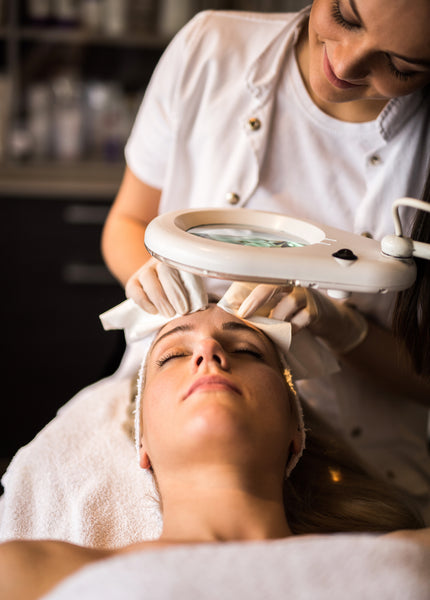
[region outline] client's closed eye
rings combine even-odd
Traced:
[[[242,348],[237,348],[232,351],[232,353],[237,354],[248,354],[260,360],[262,360],[264,357],[263,353],[252,348],[244,347]]]
[[[162,356],[158,359],[155,361],[157,366],[160,367],[162,366],[170,360],[187,356],[188,355],[184,352],[169,352],[169,353]]]

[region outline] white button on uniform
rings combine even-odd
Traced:
[[[238,204],[240,200],[240,196],[236,193],[232,192],[228,192],[226,195],[226,200],[227,200],[229,204],[234,205]]]

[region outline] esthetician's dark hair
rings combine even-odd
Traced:
[[[397,298],[393,316],[393,330],[396,336],[404,343],[416,373],[430,380],[430,260],[416,258],[417,274],[415,282],[410,288],[399,293]],[[422,211],[416,211],[412,229],[407,235],[417,241],[430,243],[430,213]],[[421,199],[430,203],[430,164],[426,183]]]

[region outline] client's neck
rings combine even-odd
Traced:
[[[266,474],[262,480],[244,478],[236,473],[215,467],[199,472],[188,472],[186,476],[182,473],[176,477],[169,477],[162,487],[169,493],[162,493],[163,503],[163,531],[161,539],[167,541],[196,542],[271,539],[287,537],[292,535],[285,516],[282,489],[279,479]]]

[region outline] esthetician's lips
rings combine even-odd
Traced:
[[[191,386],[187,392],[184,398],[185,399],[196,392],[209,391],[219,389],[230,390],[237,394],[241,395],[241,391],[233,384],[227,379],[219,375],[206,375],[208,376],[203,376],[196,380]]]
[[[359,87],[359,85],[351,83],[347,81],[338,78],[335,74],[332,68],[327,55],[326,49],[324,47],[323,66],[324,74],[332,85],[339,89],[349,89]]]

